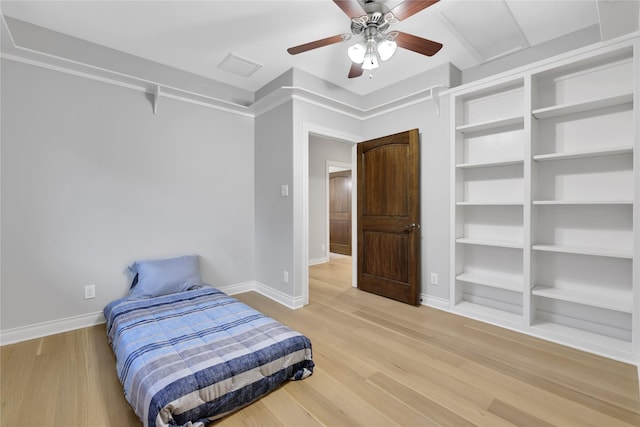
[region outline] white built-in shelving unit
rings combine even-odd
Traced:
[[[450,90],[452,179],[451,311],[627,362],[640,363],[640,123],[640,42],[637,37],[585,49],[492,78]]]

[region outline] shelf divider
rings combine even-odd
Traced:
[[[549,244],[534,244],[532,247],[533,250],[554,252],[563,253],[587,255],[608,257],[629,259],[633,258],[633,250],[614,249],[604,248],[570,246]]]
[[[509,117],[477,123],[461,125],[456,127],[456,131],[463,133],[467,133],[476,132],[510,126],[515,125],[522,125],[524,122],[524,115],[519,115],[517,116]]]
[[[512,159],[508,160],[489,162],[465,163],[457,164],[456,167],[464,169],[465,168],[476,168],[487,167],[504,166],[513,165],[524,164],[524,159]]]
[[[523,243],[515,241],[494,239],[476,238],[456,238],[456,243],[476,245],[489,246],[520,249],[523,249]]]
[[[610,357],[615,356],[623,358],[629,358],[632,352],[632,343],[628,341],[564,325],[547,321],[536,323],[532,328],[534,331],[542,333],[548,339],[556,340],[566,345],[572,345],[578,348],[585,348],[600,354],[606,354]]]
[[[521,325],[523,317],[519,314],[491,307],[468,301],[461,301],[456,304],[454,310],[459,311],[470,317],[475,318],[478,316],[482,319],[489,318],[494,319],[498,319],[502,322],[509,323],[516,325]]]
[[[532,293],[537,296],[577,303],[627,313],[632,313],[633,309],[632,298],[632,293],[630,289],[629,292],[614,292],[609,288],[608,293],[577,291],[537,285],[532,289]]]
[[[467,201],[463,201],[459,202],[456,202],[456,205],[461,206],[523,206],[524,203],[521,201],[479,201],[475,202]]]
[[[456,279],[462,281],[469,283],[482,285],[517,292],[523,292],[523,283],[522,279],[518,280],[509,278],[501,277],[497,275],[493,276],[485,275],[481,275],[473,273],[461,273],[456,276]]]
[[[548,107],[536,109],[532,111],[533,116],[538,119],[542,119],[572,114],[594,110],[633,102],[633,93],[625,93],[625,94],[577,103],[556,105]]]
[[[613,155],[624,154],[631,154],[633,151],[633,146],[629,145],[630,146],[621,146],[590,150],[583,150],[570,152],[548,153],[549,154],[534,155],[533,158],[536,161],[548,161],[568,159],[574,159],[588,157],[593,157]]]
[[[581,201],[561,200],[534,200],[531,204],[538,205],[633,205],[633,200],[608,200],[610,201],[602,200]]]

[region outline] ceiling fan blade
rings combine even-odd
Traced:
[[[363,71],[362,64],[352,63],[348,76],[348,78],[352,78],[359,77],[363,74]]]
[[[401,21],[417,13],[438,2],[440,0],[406,0],[392,9],[391,10],[392,14],[393,12],[394,17]]]
[[[427,56],[432,56],[438,52],[442,47],[444,46],[440,43],[402,32],[398,32],[395,40],[398,46]]]
[[[337,35],[321,39],[300,45],[287,49],[289,54],[294,55],[314,49],[325,46],[341,42],[345,39],[343,35]]]
[[[367,15],[360,3],[356,0],[334,0],[334,3],[343,10],[344,13],[350,18],[358,17],[360,16]]]

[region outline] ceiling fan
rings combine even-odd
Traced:
[[[437,53],[443,45],[437,42],[399,31],[388,31],[390,26],[415,14],[438,2],[440,0],[406,0],[390,10],[383,3],[372,0],[364,0],[363,4],[355,0],[332,0],[351,20],[351,34],[341,34],[310,42],[287,49],[288,53],[294,55],[314,49],[356,38],[361,40],[348,48],[348,55],[352,62],[348,77],[352,78],[361,76],[365,70],[372,70],[379,67],[380,61],[386,61],[394,54],[398,46],[424,55],[431,56]]]

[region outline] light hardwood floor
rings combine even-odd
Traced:
[[[356,290],[350,287],[350,258],[337,258],[326,264],[310,267],[310,305],[293,312],[254,292],[236,296],[241,300],[308,335],[313,343],[316,368],[313,376],[302,381],[288,383],[252,405],[218,422],[216,426],[433,426],[437,425],[452,426],[640,426],[640,402],[636,367],[631,366],[426,307],[412,307]],[[2,426],[140,426],[139,422],[125,400],[115,373],[115,361],[104,332],[104,325],[2,347],[1,360]]]

